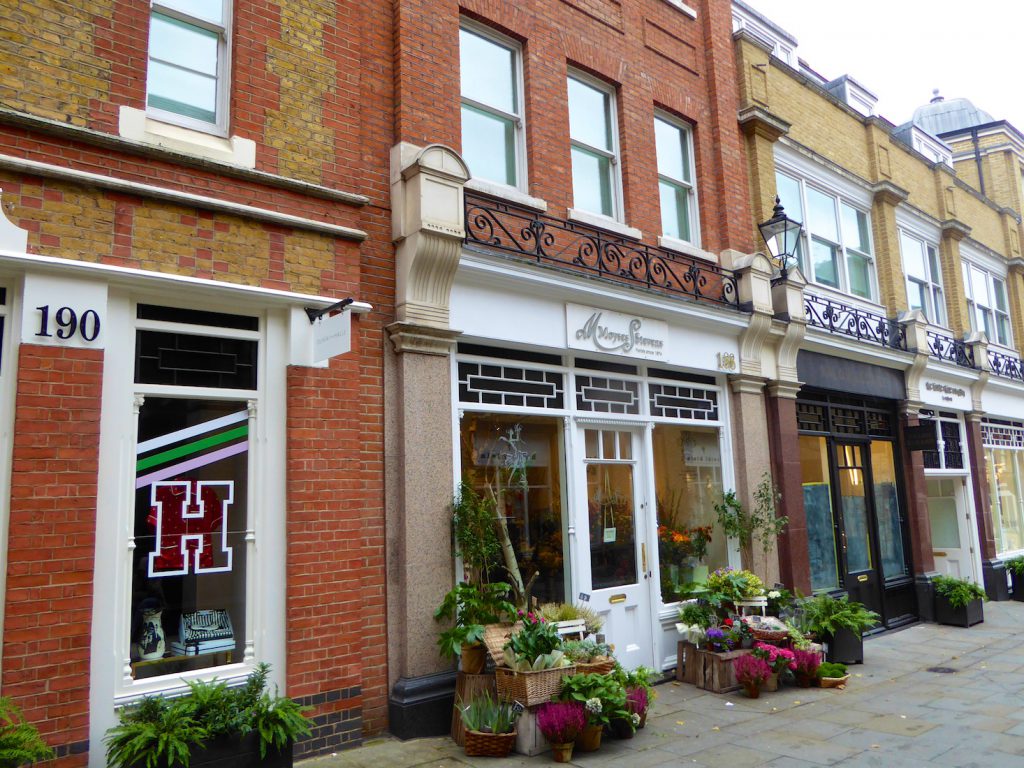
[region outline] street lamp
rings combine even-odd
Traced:
[[[776,195],[772,218],[758,225],[762,236],[774,261],[778,264],[782,279],[786,279],[790,262],[796,260],[802,229],[802,223],[790,219],[785,213],[779,197]]]

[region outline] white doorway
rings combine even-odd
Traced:
[[[936,570],[941,574],[980,582],[976,566],[976,548],[966,495],[966,478],[962,476],[931,476],[926,478],[928,512],[931,524],[933,555]]]

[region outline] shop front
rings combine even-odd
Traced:
[[[1007,386],[1001,387],[990,382],[984,396],[986,414],[980,424],[981,439],[985,460],[985,482],[989,499],[988,521],[995,540],[995,556],[1002,561],[1024,554],[1024,417],[1024,398]]]

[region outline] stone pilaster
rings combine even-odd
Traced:
[[[879,287],[879,300],[892,312],[905,311],[908,307],[898,231],[896,223],[896,207],[910,197],[907,191],[888,181],[883,181],[873,186],[873,200],[871,216],[875,250],[877,255],[876,264]]]
[[[970,332],[971,324],[967,309],[965,289],[961,267],[962,260],[960,255],[959,244],[970,232],[970,228],[955,219],[948,219],[943,221],[939,246],[943,288],[946,304],[946,310],[950,328],[958,337]]]

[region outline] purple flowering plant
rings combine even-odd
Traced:
[[[566,744],[574,741],[584,728],[587,721],[587,716],[583,703],[576,701],[559,701],[542,704],[537,711],[537,725],[544,736],[551,744]]]

